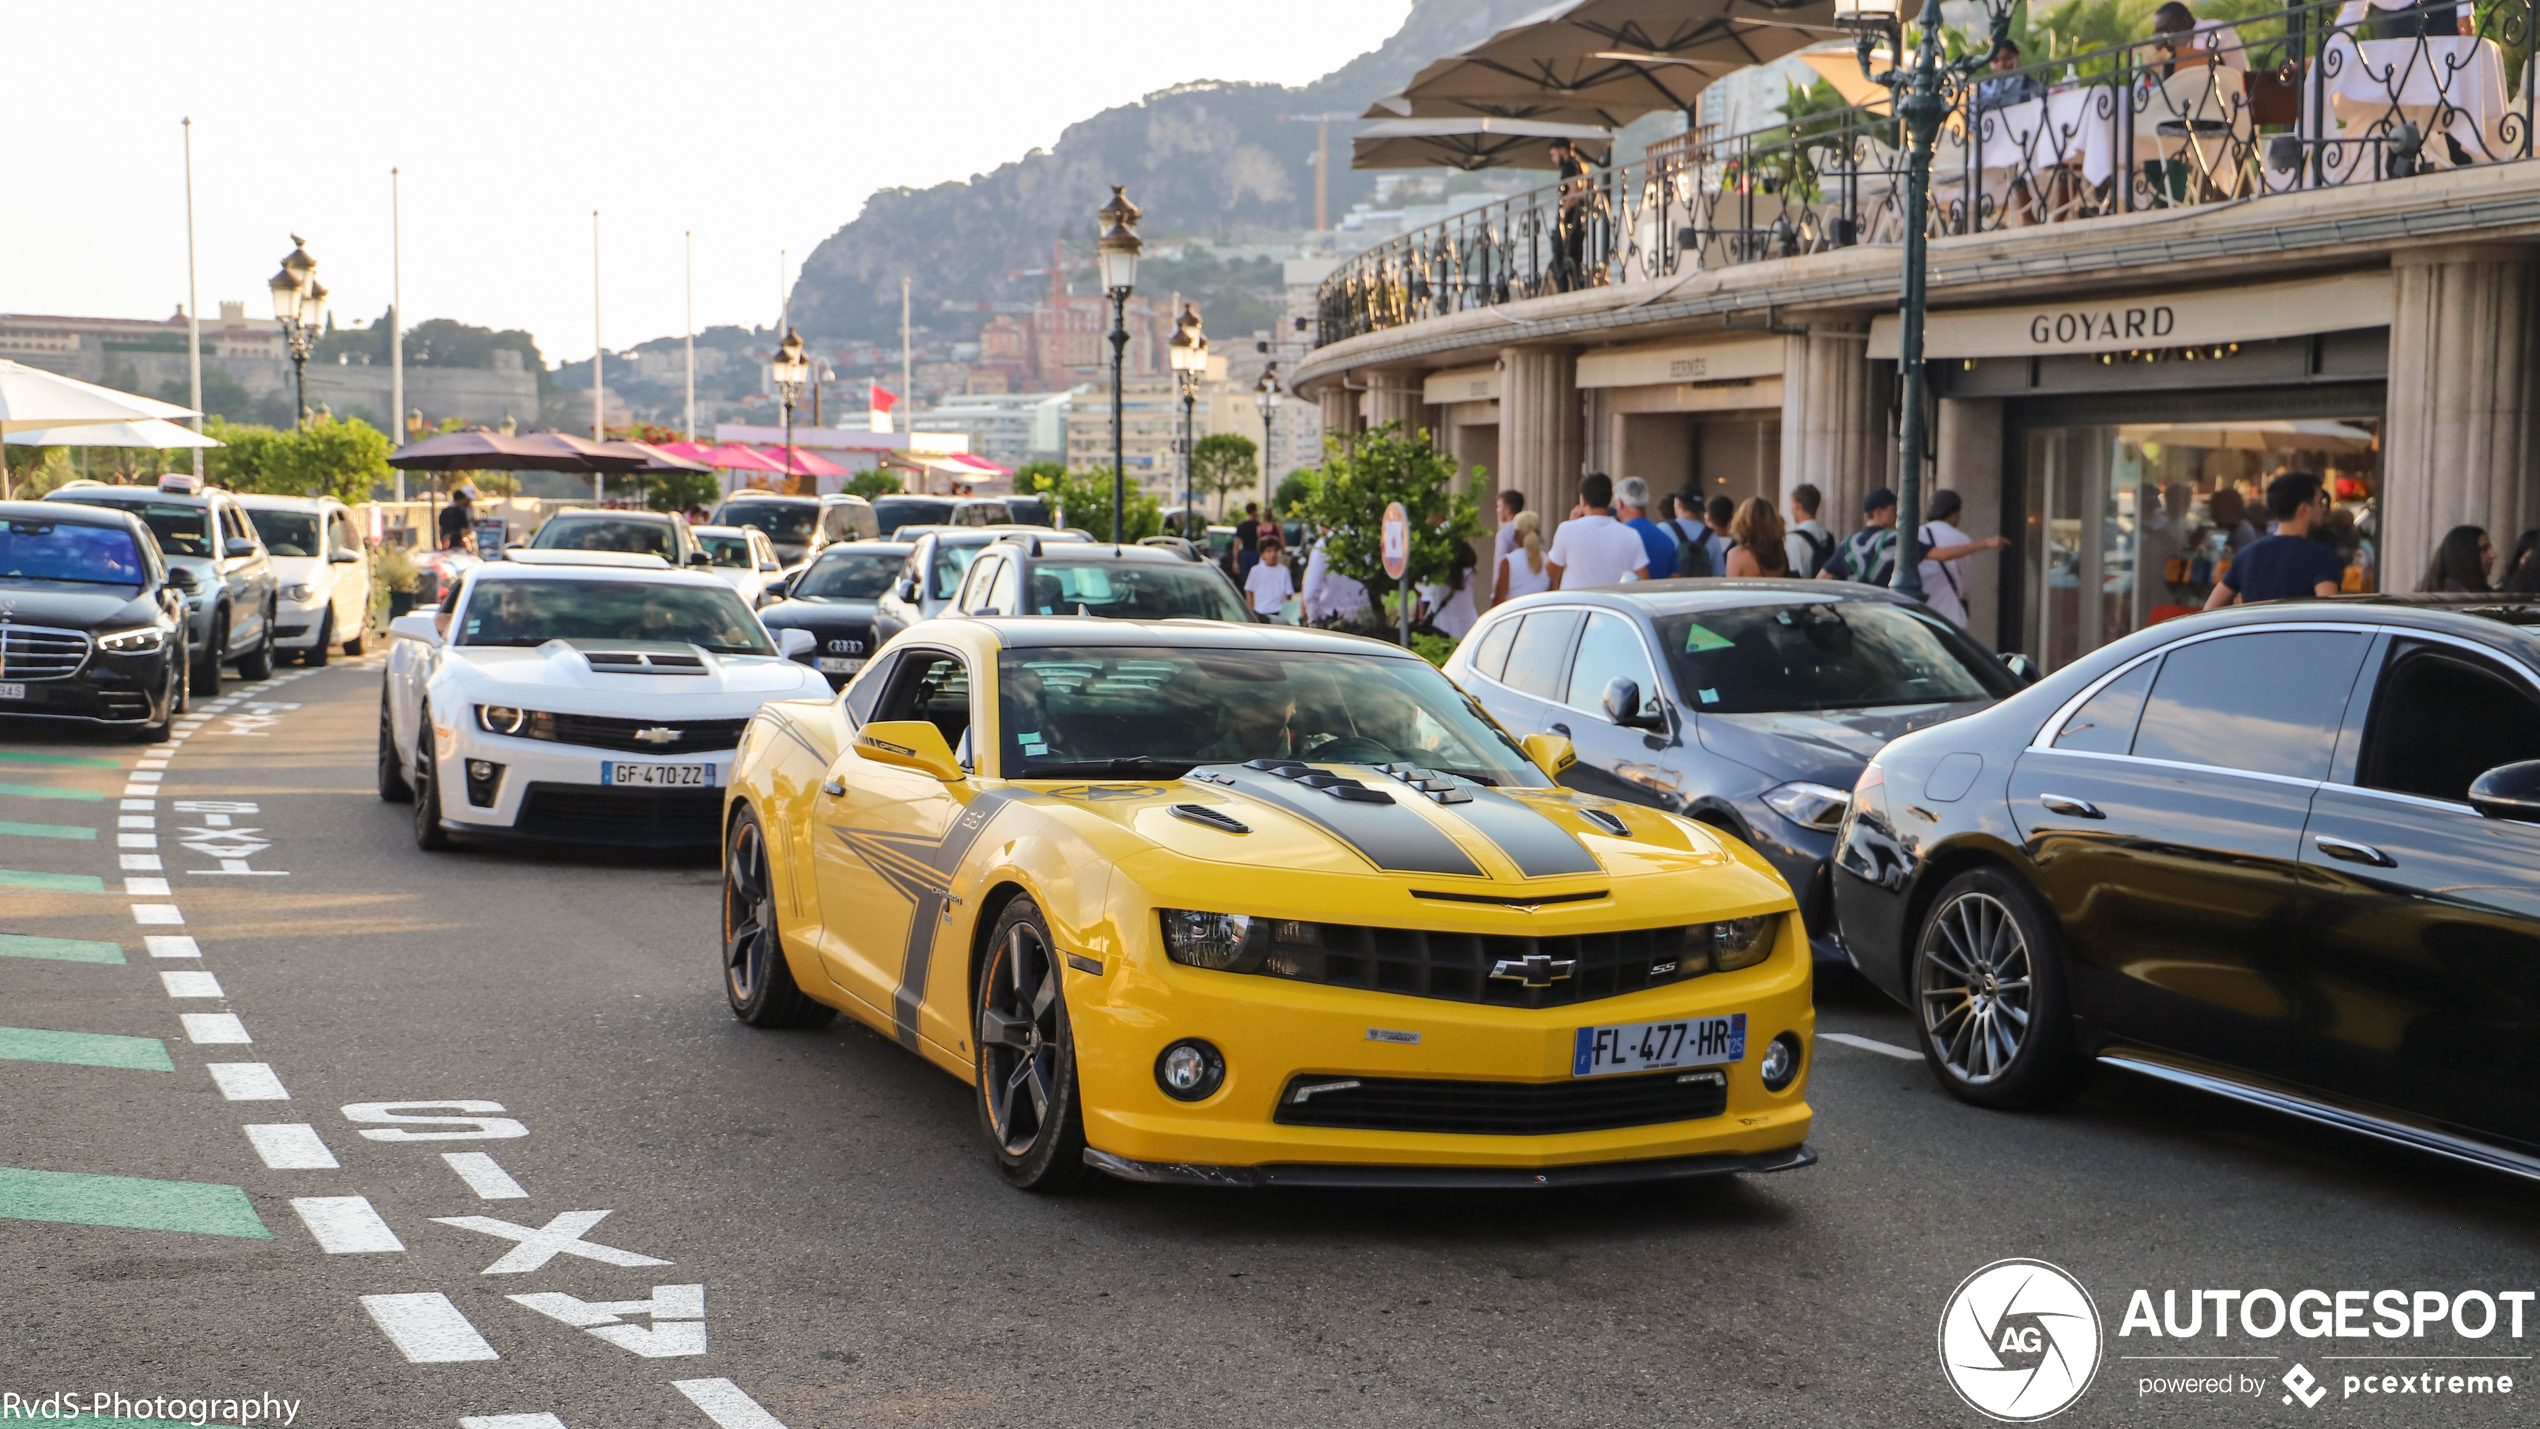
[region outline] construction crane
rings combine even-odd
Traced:
[[[1315,228],[1317,232],[1329,232],[1329,128],[1333,122],[1350,123],[1359,122],[1360,116],[1353,113],[1326,113],[1310,115],[1287,115],[1281,117],[1288,122],[1311,122],[1317,125],[1315,160]]]

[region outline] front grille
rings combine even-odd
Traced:
[[[667,756],[735,749],[748,718],[693,720],[671,718],[629,719],[553,712],[546,717],[554,742],[616,751]],[[678,730],[680,738],[664,741],[638,738],[643,731],[655,729]]]
[[[723,793],[718,790],[657,790],[533,782],[526,787],[514,828],[518,834],[600,843],[657,846],[680,844],[714,844],[719,841]]]
[[[1661,986],[1709,971],[1708,924],[1545,937],[1455,933],[1281,920],[1272,923],[1270,951],[1256,971],[1269,976],[1388,993],[1517,1008],[1563,1006]]]
[[[1505,1135],[1546,1135],[1693,1120],[1722,1115],[1726,1106],[1726,1075],[1715,1068],[1539,1083],[1307,1075],[1296,1076],[1283,1091],[1274,1121],[1286,1125],[1389,1131]]]
[[[86,663],[90,650],[90,637],[79,631],[6,624],[0,624],[0,679],[19,681],[65,678],[76,673]]]

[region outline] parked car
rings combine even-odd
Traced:
[[[904,527],[918,525],[984,527],[1011,524],[1013,520],[1008,502],[1002,498],[894,495],[877,498],[872,505],[881,538],[895,538]]]
[[[1056,514],[1045,496],[1010,496],[1004,498],[1008,511],[1008,524],[1042,527],[1054,527]]]
[[[727,581],[754,608],[769,600],[769,590],[783,569],[771,542],[763,532],[753,527],[697,525],[691,528],[691,534],[710,559],[709,571]]]
[[[766,533],[781,563],[789,566],[803,561],[830,543],[875,538],[879,529],[870,504],[862,497],[841,493],[813,497],[744,490],[727,497],[715,507],[708,520],[715,526],[748,526]]]
[[[206,698],[219,692],[222,665],[234,665],[242,678],[259,681],[271,675],[275,657],[279,584],[269,556],[234,493],[206,486],[189,474],[169,474],[154,487],[111,486],[91,481],[72,481],[42,498],[129,511],[150,529],[168,566],[188,571],[188,647],[193,664],[190,679],[193,695]]]
[[[1743,840],[1777,866],[1796,892],[1817,961],[1843,962],[1827,871],[1851,787],[1873,754],[1899,735],[1984,709],[2023,686],[2002,661],[1920,606],[1882,589],[1848,583],[1768,580],[1647,582],[1524,597],[1491,609],[1447,661],[1444,670],[1512,734],[1567,736],[1579,757],[1561,782],[1602,796],[1642,803],[1715,825]]]
[[[2172,620],[2103,647],[1991,710],[1896,741],[1861,776],[1845,823],[1835,879],[1845,933],[1862,972],[1914,1010],[1923,1053],[1945,1089],[1983,1107],[2040,1106],[2069,1093],[2093,1060],[2527,1176],[2540,1173],[2540,849],[2540,607],[2531,597],[2386,597],[2265,604]]]
[[[986,548],[972,564],[946,612],[975,615],[1036,616],[1067,615],[1143,620],[1194,619],[1257,623],[1238,590],[1221,570],[1181,550],[1050,540],[1043,536],[1010,536]]]
[[[817,639],[817,646],[794,657],[822,672],[834,689],[859,673],[878,644],[873,628],[876,603],[899,577],[912,545],[892,542],[857,542],[828,549],[789,577],[773,601],[759,612],[770,630],[803,629]]]
[[[146,740],[163,738],[187,699],[188,596],[198,581],[192,571],[166,561],[144,520],[129,511],[70,503],[0,501],[0,716],[88,722],[121,727]]]
[[[349,656],[364,652],[371,591],[368,550],[355,528],[351,510],[337,498],[241,494],[238,499],[270,555],[279,585],[277,648],[281,656],[309,666],[323,666],[338,646]]]
[[[989,527],[928,527],[904,531],[901,539],[912,546],[899,578],[877,603],[874,628],[876,646],[910,626],[942,613],[959,590],[972,561],[988,546],[1010,535],[1031,535],[1047,541],[1085,542],[1093,539],[1081,532],[1007,526]]]
[[[667,513],[596,508],[560,511],[549,518],[526,545],[529,550],[572,550],[655,555],[676,568],[707,567],[712,563],[685,520]]]

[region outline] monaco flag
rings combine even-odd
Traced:
[[[890,433],[893,429],[893,411],[899,401],[899,397],[875,383],[870,385],[870,430],[879,433]]]

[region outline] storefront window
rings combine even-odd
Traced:
[[[2320,476],[2331,497],[2324,527],[2312,534],[2337,548],[2344,560],[2342,589],[2355,593],[2380,589],[2376,518],[2380,476],[2380,421],[2376,416],[2031,428],[2025,434],[2027,527],[2023,555],[2022,647],[2050,670],[2128,633],[2201,608],[2235,554],[2272,529],[2264,489],[2276,476],[2303,471]]]

